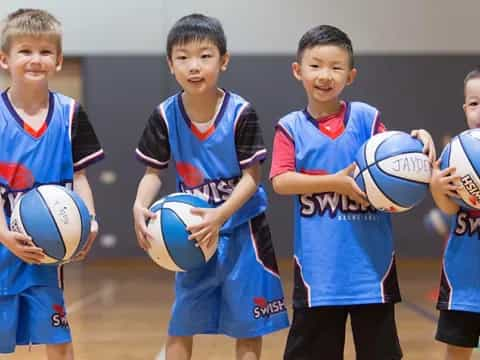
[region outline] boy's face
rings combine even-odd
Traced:
[[[335,45],[319,45],[304,50],[300,63],[296,62],[292,64],[293,73],[296,79],[302,82],[307,94],[308,99],[310,104],[327,105],[337,102],[341,93],[346,86],[352,83],[356,75],[356,69],[350,69],[350,58],[347,50]]]
[[[60,71],[63,61],[63,56],[59,51],[56,42],[47,37],[38,36],[22,36],[12,40],[10,47],[7,53],[0,53],[0,66],[5,70],[9,72],[13,82],[34,83],[48,82],[48,80],[55,72]]]
[[[201,95],[217,87],[217,84],[220,71],[225,71],[227,67],[229,59],[229,54],[221,56],[217,46],[212,42],[207,39],[202,41],[193,41],[173,46],[171,56],[168,60],[169,67],[171,72],[185,92],[189,94]]]
[[[473,78],[468,81],[465,85],[465,103],[463,107],[465,113],[468,126],[471,129],[476,128],[480,128],[480,78]]]

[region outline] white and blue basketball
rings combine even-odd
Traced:
[[[386,131],[370,138],[359,150],[356,157],[356,169],[354,175],[355,180],[358,185],[366,194],[368,199],[372,206],[379,210],[387,212],[402,212],[410,209],[422,201],[426,195],[431,177],[431,165],[427,156],[422,152],[423,144],[418,140],[406,133],[398,131]]]
[[[27,192],[20,197],[13,210],[10,223],[11,230],[29,235],[36,246],[43,249],[45,256],[42,262],[46,264],[57,264],[66,262],[74,256],[84,247],[90,232],[90,216],[87,208],[83,201],[76,193],[58,185],[42,185]]]
[[[187,226],[199,224],[202,220],[202,217],[191,213],[191,208],[211,208],[212,206],[205,200],[197,196],[185,193],[174,193],[163,198],[154,203],[149,210],[157,215],[155,219],[150,220],[147,227],[150,233],[153,237],[153,242],[148,252],[150,256],[157,264],[166,269],[173,271],[180,272],[192,270],[198,268],[207,263],[214,254],[217,247],[217,241],[208,247],[204,246],[196,246],[196,242],[188,239],[190,234],[187,230]]]
[[[457,192],[462,199],[451,198],[464,208],[476,209],[480,210],[480,129],[467,130],[456,136],[445,147],[440,157],[441,162],[439,167],[442,169],[452,166],[456,168],[455,174],[459,176],[461,180],[461,185]]]

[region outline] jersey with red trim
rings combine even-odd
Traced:
[[[396,273],[390,216],[377,211],[371,207],[364,207],[342,195],[335,193],[316,193],[296,196],[294,203],[294,250],[295,272],[294,307],[308,307],[330,305],[344,305],[393,302],[399,301],[400,297]],[[378,111],[369,105],[358,102],[347,103],[344,114],[342,130],[330,132],[320,128],[318,123],[306,110],[293,112],[281,119],[277,126],[277,132],[281,132],[292,143],[295,171],[308,174],[333,174],[345,168],[353,162],[360,146],[382,128]],[[274,159],[278,156],[274,147]]]
[[[199,131],[189,118],[183,104],[181,92],[169,98],[159,105],[151,116],[140,140],[136,153],[138,159],[147,165],[156,168],[165,168],[171,159],[175,162],[177,191],[203,195],[213,206],[218,206],[228,199],[242,175],[242,170],[264,160],[267,152],[263,142],[256,112],[246,100],[231,92],[225,92],[222,103],[211,127],[206,131]],[[265,190],[260,185],[254,195],[223,225],[222,230],[230,229],[246,222],[266,210],[267,202]]]
[[[22,120],[9,100],[7,92],[2,92],[0,102],[0,191],[4,204],[4,212],[8,225],[13,207],[20,194],[40,185],[45,184],[55,184],[72,187],[74,168],[78,170],[102,158],[103,152],[83,109],[72,99],[58,93],[50,92],[48,113],[43,125],[36,131],[32,129]],[[60,286],[57,266],[47,266],[29,265],[18,258],[0,243],[0,295],[18,294],[23,290],[32,286]]]
[[[450,235],[444,252],[442,273],[437,308],[441,310],[449,310],[466,311],[480,313],[480,211],[469,211],[465,209],[461,209],[458,213],[451,217],[451,226]]]

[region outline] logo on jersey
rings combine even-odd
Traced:
[[[468,174],[461,178],[461,181],[465,189],[470,196],[470,201],[474,204],[476,204],[480,202],[480,190],[479,188],[470,175],[468,175]]]
[[[240,178],[236,177],[231,179],[221,180],[217,180],[206,182],[196,187],[187,187],[186,184],[182,183],[179,184],[180,191],[183,192],[201,196],[202,197],[207,198],[209,203],[217,205],[221,204],[229,198]]]
[[[480,214],[477,212],[472,212],[470,213],[462,211],[457,214],[456,221],[455,234],[461,236],[466,234],[471,237],[473,234],[477,233],[480,239]]]
[[[253,300],[254,304],[253,313],[254,318],[257,319],[263,318],[267,318],[278,313],[283,312],[287,310],[283,298],[271,301],[267,301],[267,299],[260,297],[255,297]]]
[[[23,190],[32,187],[34,183],[34,177],[32,173],[28,168],[23,165],[19,163],[10,163],[0,162],[0,177],[4,178],[11,190]]]
[[[191,188],[196,187],[204,183],[204,177],[202,173],[198,168],[191,164],[183,162],[176,162],[176,170],[178,174],[182,181],[186,186]]]
[[[300,212],[301,216],[306,217],[320,216],[327,214],[332,218],[336,217],[338,211],[345,213],[359,213],[363,214],[377,211],[371,206],[363,206],[353,200],[349,199],[347,196],[336,193],[316,193],[314,194],[307,194],[299,196],[300,208]],[[353,218],[348,220],[354,220]]]
[[[52,307],[54,312],[51,317],[52,325],[53,327],[57,327],[68,328],[69,326],[67,319],[65,310],[63,306],[58,304],[54,304]]]

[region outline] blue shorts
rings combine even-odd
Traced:
[[[16,345],[43,344],[59,344],[71,342],[71,335],[66,316],[62,289],[40,286],[31,287],[16,295],[0,296],[0,353],[14,353]]]
[[[207,264],[200,269],[183,273],[177,273],[175,286],[176,296],[169,328],[169,336],[189,336],[197,334],[223,334],[236,338],[248,338],[261,336],[288,327],[289,323],[279,274],[269,228],[265,214],[261,214],[247,223],[235,228],[233,232],[220,235],[217,252]]]

